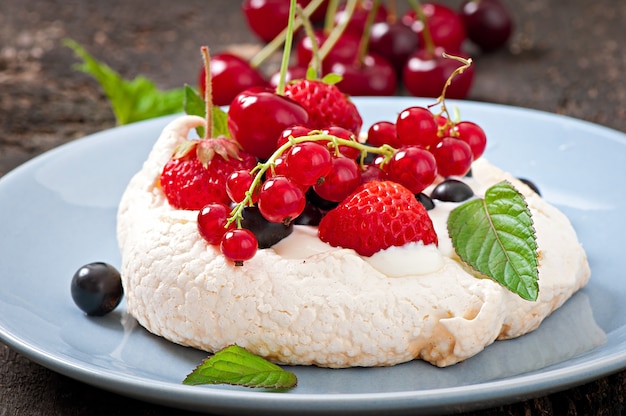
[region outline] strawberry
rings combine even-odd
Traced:
[[[413,193],[403,186],[391,181],[372,181],[362,185],[335,208],[329,211],[322,219],[319,225],[318,234],[320,239],[334,246],[354,249],[359,255],[370,256],[379,251],[394,246],[401,246],[407,243],[422,241],[425,245],[439,242],[430,217],[421,203],[417,201]]]
[[[319,80],[313,80],[301,79],[285,85],[285,95],[297,102],[306,109],[309,115],[309,127],[315,129],[324,129],[333,126],[342,127],[353,132],[357,137],[362,126],[362,119],[356,107],[349,98],[338,89],[335,85],[326,83]]]
[[[229,204],[230,200],[225,187],[226,180],[231,173],[238,170],[250,170],[258,163],[255,157],[240,150],[236,142],[225,137],[220,137],[215,139],[187,140],[179,146],[172,157],[165,165],[160,177],[160,185],[170,204],[177,209],[196,210],[202,209],[206,204],[216,202]]]

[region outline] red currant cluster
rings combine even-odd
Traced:
[[[271,223],[290,224],[303,213],[309,202],[307,196],[313,193],[317,199],[332,203],[341,202],[362,184],[374,180],[389,180],[399,183],[415,194],[419,194],[439,177],[462,176],[468,172],[472,162],[481,156],[486,146],[486,134],[477,124],[467,121],[454,122],[447,117],[444,105],[442,113],[434,114],[429,108],[413,106],[402,111],[395,122],[381,121],[370,126],[366,143],[360,143],[351,131],[337,127],[316,131],[299,125],[285,129],[278,139],[276,150],[267,160],[249,171],[241,170],[233,172],[226,181],[226,190],[234,205],[233,209],[223,204],[215,203],[206,206],[198,213],[198,225],[201,235],[211,244],[220,245],[223,256],[239,265],[254,256],[258,247],[256,235],[241,226],[242,212],[247,207],[256,205],[261,215]]]

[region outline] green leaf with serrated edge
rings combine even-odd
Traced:
[[[77,56],[83,60],[82,64],[75,65],[77,69],[94,77],[99,83],[108,99],[118,124],[121,125],[169,114],[180,112],[183,104],[184,92],[182,88],[165,91],[160,90],[147,77],[139,76],[130,81],[124,79],[116,72],[107,65],[98,61],[76,42],[70,39],[64,39],[64,45],[72,49]]]
[[[322,78],[322,81],[327,84],[333,85],[338,83],[342,80],[342,76],[338,74],[333,73],[329,73]]]
[[[226,384],[257,388],[284,389],[295,387],[297,379],[294,374],[283,369],[279,366],[251,353],[244,348],[235,345],[231,345],[219,351],[204,361],[186,377],[183,383],[188,385],[211,384]]]
[[[536,236],[530,211],[523,196],[506,180],[492,186],[486,191],[484,199],[473,199],[452,210],[448,219],[448,231],[455,249],[460,258],[474,269],[499,283],[524,299],[534,301],[538,295],[538,268]]]
[[[185,85],[185,93],[184,108],[186,114],[199,116],[203,118],[206,116],[206,107],[205,102],[201,96],[191,87],[189,85]],[[218,137],[222,136],[227,137],[231,137],[228,128],[228,117],[226,112],[217,106],[213,106],[212,111],[212,133],[211,137]],[[200,126],[195,129],[199,137],[204,137],[204,128]]]

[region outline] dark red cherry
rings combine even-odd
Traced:
[[[437,47],[434,54],[429,54],[425,49],[421,49],[416,52],[410,57],[405,66],[403,72],[403,81],[407,90],[411,95],[421,97],[438,97],[442,94],[444,85],[452,73],[463,64],[454,59],[442,57],[443,49]],[[462,74],[455,76],[450,85],[446,91],[446,98],[459,99],[466,98],[472,85],[474,73],[473,66],[469,66]]]
[[[435,46],[441,46],[446,50],[452,52],[460,51],[462,44],[466,38],[465,28],[459,15],[451,8],[442,4],[436,3],[422,3],[422,9],[425,16],[432,40]],[[421,44],[424,45],[423,32],[424,28],[422,23],[416,15],[414,10],[410,10],[401,17],[401,22],[410,27],[420,38]]]
[[[269,42],[275,38],[283,29],[287,27],[290,9],[290,0],[243,0],[241,7],[242,11],[250,30],[265,42]],[[298,0],[297,2],[304,8],[311,0]],[[323,11],[323,7],[319,7],[314,14],[315,19],[319,19],[319,13]]]
[[[461,3],[459,14],[466,28],[468,38],[486,52],[492,51],[501,47],[507,43],[513,31],[513,23],[510,14],[504,5],[498,0],[467,0]]]
[[[380,22],[372,25],[371,30],[369,44],[369,50],[374,53],[386,58],[396,69],[400,73],[409,56],[418,49],[419,41],[418,37],[411,28],[399,22],[387,23],[389,22]]]
[[[325,73],[329,72],[326,69],[336,62],[340,62],[344,63],[353,62],[356,58],[358,52],[360,41],[360,36],[350,33],[343,33],[339,38],[322,63]],[[310,37],[304,37],[297,43],[296,50],[296,57],[297,65],[306,68],[310,65],[313,54],[312,51],[312,43]],[[321,49],[328,36],[321,30],[314,31],[314,36],[317,44]]]
[[[277,141],[283,131],[288,127],[295,125],[308,125],[308,113],[300,104],[286,97],[276,94],[272,89],[256,87],[245,91],[237,95],[230,105],[228,112],[228,128],[232,138],[240,144],[244,150],[262,160],[268,159],[276,148]]]
[[[214,105],[222,106],[229,105],[235,96],[246,89],[256,86],[266,86],[267,82],[260,73],[241,57],[228,53],[220,53],[211,57],[210,65],[212,84],[212,99]],[[198,76],[200,95],[204,96],[206,85],[206,74],[205,69],[203,66]]]
[[[390,96],[396,93],[398,81],[395,68],[384,58],[378,55],[368,53],[364,58],[361,64],[356,62],[346,63],[336,62],[329,68],[329,72],[341,75],[343,79],[336,84],[340,90],[346,94],[353,96]]]

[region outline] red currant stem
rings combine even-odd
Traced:
[[[232,210],[225,226],[226,228],[235,221],[238,228],[241,228],[241,221],[243,218],[243,210],[246,206],[250,206],[254,205],[252,197],[256,189],[260,186],[262,178],[266,171],[274,166],[276,159],[282,155],[286,150],[295,145],[302,142],[329,141],[328,146],[338,151],[339,146],[346,146],[358,149],[361,153],[361,163],[367,153],[383,154],[385,158],[381,166],[391,158],[397,149],[385,144],[379,147],[375,147],[367,145],[351,140],[343,139],[333,135],[311,132],[309,135],[297,137],[289,137],[289,140],[274,151],[274,152],[265,162],[257,164],[251,171],[251,173],[256,173],[253,180],[242,201],[236,204]]]
[[[206,112],[205,119],[206,125],[204,135],[204,139],[208,139],[212,137],[212,129],[213,125],[212,114],[213,107],[212,100],[212,87],[210,65],[210,57],[209,48],[206,46],[202,46],[201,51],[203,58],[205,69],[205,86],[206,84],[204,95],[205,107],[206,105],[205,114]]]
[[[445,104],[445,96],[447,89],[451,84],[452,81],[456,76],[461,74],[472,65],[472,59],[448,54],[443,52],[442,56],[447,59],[452,59],[456,60],[462,64],[454,70],[450,75],[446,81],[442,90],[442,92],[435,103],[429,105],[428,108],[430,108],[437,105],[441,105],[441,114],[445,114],[447,120],[451,120],[449,113]]]
[[[292,46],[293,40],[294,24],[297,2],[296,0],[290,0],[290,9],[287,28],[287,34],[283,51],[282,62],[281,64],[279,81],[276,90],[276,94],[282,96],[285,92],[286,74],[289,66],[290,54]]]
[[[286,39],[289,28],[285,28],[271,41],[267,44],[256,54],[251,58],[249,63],[253,68],[257,68],[267,59],[282,46]],[[309,16],[322,4],[324,0],[312,0],[304,9],[304,15]],[[297,30],[302,24],[302,19],[296,19],[293,24],[293,31]]]
[[[425,48],[429,56],[434,56],[435,51],[435,47],[434,42],[431,35],[430,30],[427,24],[427,19],[423,11],[422,5],[419,0],[409,0],[409,2],[423,26],[422,30],[422,34],[425,44]]]
[[[364,30],[359,43],[359,47],[356,58],[356,63],[358,66],[362,66],[366,54],[367,54],[369,43],[370,38],[371,28],[374,23],[380,4],[380,0],[373,0],[371,9],[370,10],[365,21]]]
[[[321,66],[321,62],[319,58],[319,46],[315,36],[313,27],[309,19],[304,15],[303,10],[300,5],[298,5],[296,11],[298,17],[302,20],[306,35],[310,39],[311,43],[312,59],[308,67],[313,70],[314,74],[310,77],[307,70],[307,79],[316,79],[321,76],[322,72]]]
[[[324,59],[334,46],[341,36],[345,30],[353,14],[357,4],[358,0],[348,0],[345,11],[346,15],[346,18],[336,26],[333,29],[329,34],[319,51],[319,60],[323,61]]]

